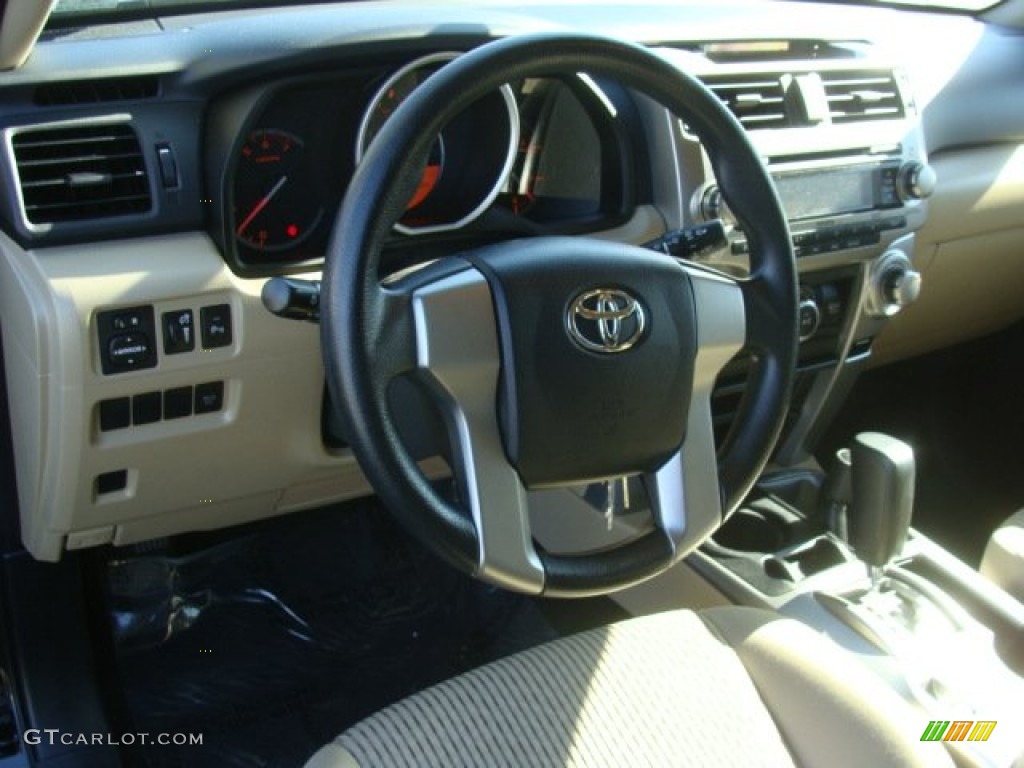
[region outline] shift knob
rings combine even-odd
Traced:
[[[880,568],[888,564],[901,550],[910,526],[914,496],[915,462],[912,448],[904,442],[880,433],[866,432],[857,435],[851,447],[851,504],[847,519],[847,532],[849,544],[859,558],[870,566]]]

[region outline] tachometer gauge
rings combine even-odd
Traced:
[[[494,200],[503,186],[515,158],[519,127],[518,113],[514,96],[507,85],[473,104],[444,127],[432,146],[419,183],[395,229],[406,234],[446,231],[460,228],[480,216]],[[405,99],[436,70],[460,54],[448,52],[431,55],[412,62],[390,76],[372,98],[360,124],[356,149],[356,163],[360,162],[375,137]]]
[[[236,238],[248,247],[263,251],[280,251],[296,246],[308,237],[320,222],[323,210],[309,186],[304,144],[298,137],[283,131],[267,129],[252,132],[241,147],[235,176],[233,228]]]

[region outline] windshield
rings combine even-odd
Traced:
[[[228,7],[234,5],[242,6],[261,5],[288,5],[287,0],[254,2],[245,0],[58,0],[51,17],[69,17],[79,15],[127,15],[137,16],[148,11],[177,12]],[[975,13],[987,10],[999,4],[1000,0],[832,0],[849,4],[888,6],[895,5],[915,7],[927,10],[942,10]],[[509,0],[509,5],[520,6],[524,4],[518,0]]]

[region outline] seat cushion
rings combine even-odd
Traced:
[[[686,611],[675,611],[628,621],[559,640],[496,662],[405,699],[351,728],[313,757],[306,768],[393,766],[583,766],[594,767],[703,765],[724,766],[793,766],[795,753],[807,765],[839,765],[835,749],[856,746],[860,757],[846,764],[880,766],[949,765],[942,745],[917,745],[917,721],[900,719],[867,748],[858,741],[875,739],[878,723],[902,703],[880,683],[862,686],[834,712],[813,708],[836,703],[807,690],[811,711],[789,700],[801,686],[814,688],[815,646],[827,642],[798,623],[755,609],[723,608],[701,615]],[[756,685],[774,684],[787,665],[801,668],[775,704],[795,708],[805,720],[802,725],[785,718],[782,733]],[[823,745],[822,739],[802,739],[796,731],[822,729],[820,719],[835,718],[840,732],[843,719],[850,719],[849,703],[865,713],[852,718],[850,742]],[[744,663],[744,654],[759,671],[753,680]],[[779,655],[772,649],[793,639],[796,644]],[[859,699],[865,692],[882,698],[868,702]]]
[[[895,692],[848,653],[801,622],[774,617],[761,611],[729,607],[708,609],[701,614],[709,626],[737,654],[760,693],[798,765],[837,768],[861,768],[865,766],[947,766],[953,764],[942,744],[919,742],[929,718],[906,703]]]
[[[979,570],[982,574],[1018,600],[1024,603],[1024,510],[1020,510],[1005,521],[992,535],[986,547]]]

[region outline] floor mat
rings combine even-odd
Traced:
[[[1020,366],[1017,353],[1024,341],[1024,324],[981,340],[872,371],[863,376],[820,447],[819,458],[828,467],[835,449],[848,443],[858,431],[870,430],[886,432],[907,441],[914,447],[917,461],[917,481],[913,524],[969,564],[977,566],[992,529],[1024,504],[1024,390],[1019,383]]]
[[[125,750],[127,764],[164,768],[183,766],[295,766],[348,725],[407,694],[495,658],[560,635],[533,600],[497,590],[456,573],[415,544],[371,501],[324,513],[287,518],[217,546],[185,555],[158,553],[112,561],[107,567],[107,590],[115,642],[115,659],[129,721],[125,731],[155,734],[203,734],[202,746],[134,746]]]

